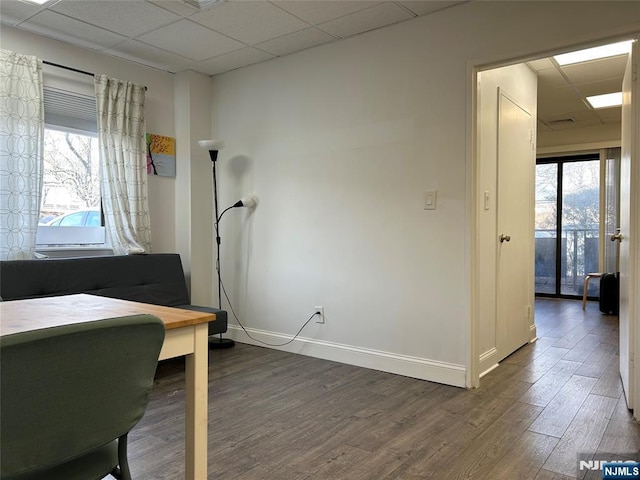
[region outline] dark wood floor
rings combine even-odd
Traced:
[[[539,341],[520,349],[484,378],[479,389],[467,390],[239,343],[231,350],[211,351],[209,362],[209,480],[302,480],[343,479],[347,480],[490,479],[533,479],[602,478],[598,471],[578,475],[578,458],[589,459],[597,454],[614,459],[638,459],[640,446],[640,426],[632,420],[623,397],[618,372],[618,318],[601,315],[592,301],[583,313],[580,301],[539,300],[535,305]],[[179,360],[160,364],[148,413],[130,435],[130,461],[135,479],[183,479],[184,365]]]

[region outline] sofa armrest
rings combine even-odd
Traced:
[[[174,308],[180,308],[188,310],[198,311],[202,312],[213,313],[216,315],[216,321],[209,322],[208,326],[209,330],[208,334],[209,336],[224,333],[227,331],[228,320],[227,319],[227,313],[226,311],[211,307],[207,307],[195,305],[179,305]]]

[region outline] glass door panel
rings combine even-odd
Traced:
[[[561,286],[561,295],[582,295],[584,279],[587,274],[593,272],[599,272],[599,198],[600,170],[598,161],[577,161],[564,163],[562,167],[562,222],[561,235],[562,239]],[[590,282],[588,295],[598,296],[598,282]]]
[[[535,225],[535,293],[556,294],[556,269],[557,217],[558,164],[550,164],[537,164],[536,169]]]

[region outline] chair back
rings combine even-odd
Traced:
[[[164,323],[153,315],[134,315],[0,336],[0,474],[2,478],[37,469],[50,467],[70,461],[107,444],[130,431],[142,417],[147,406],[159,355],[165,335]]]

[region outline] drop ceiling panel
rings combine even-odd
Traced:
[[[140,41],[193,60],[203,60],[235,50],[243,47],[243,44],[188,20],[184,19],[139,37]]]
[[[542,59],[534,60],[526,63],[537,72],[540,72],[544,70],[554,69],[555,71],[556,67],[550,58],[544,58]]]
[[[585,96],[598,95],[598,94],[618,92],[622,90],[622,78],[618,79],[615,78],[611,79],[607,79],[599,81],[590,82],[590,83],[576,85],[581,94]]]
[[[600,109],[597,110],[597,114],[605,123],[610,124],[617,124],[621,123],[622,115],[622,111],[621,107],[610,107],[612,108]]]
[[[188,4],[181,0],[148,0],[152,3],[156,5],[172,12],[178,15],[185,17],[195,13],[199,11],[199,9],[193,6]]]
[[[159,49],[135,40],[129,40],[112,49],[105,50],[106,53],[123,58],[145,65],[167,71],[174,72],[181,70],[194,62],[184,57]]]
[[[252,45],[300,30],[309,27],[306,23],[272,4],[268,2],[232,1],[221,5],[218,5],[190,17],[192,20],[223,34],[240,41],[248,45]]]
[[[538,96],[538,115],[543,118],[554,114],[562,114],[566,112],[573,112],[580,111],[585,109],[585,105],[581,97],[570,87],[551,89],[547,90],[544,96]]]
[[[393,3],[385,3],[327,22],[320,24],[318,27],[322,30],[332,35],[343,38],[361,33],[412,18],[414,16],[405,9]]]
[[[569,84],[564,76],[554,67],[553,69],[548,69],[542,70],[538,72],[538,89],[551,89],[565,87]]]
[[[125,37],[115,34],[102,29],[51,11],[46,10],[39,13],[20,25],[23,28],[76,45],[100,50],[111,47],[127,39]]]
[[[273,3],[279,7],[291,13],[306,22],[312,25],[316,25],[346,15],[372,7],[381,3],[379,0],[335,0],[319,1],[297,0],[274,1]]]
[[[236,69],[245,66],[257,63],[274,57],[267,53],[251,47],[247,47],[242,49],[219,56],[201,63],[198,66],[198,71],[211,75],[214,75],[219,73]]]
[[[591,82],[600,80],[604,78],[622,78],[628,57],[624,55],[605,59],[595,60],[587,62],[561,67],[563,72],[571,82],[578,84]]]
[[[2,19],[2,22],[11,25],[17,25],[39,11],[40,7],[35,5],[13,0],[4,0],[0,2],[0,15]]]
[[[117,8],[114,8],[113,2],[109,1],[81,0],[61,0],[52,6],[51,10],[85,22],[126,36],[134,37],[181,18],[175,14],[147,2],[127,0],[117,0]]]
[[[289,34],[281,37],[257,44],[256,47],[272,54],[280,56],[316,46],[333,41],[334,38],[326,33],[312,27]]]
[[[397,3],[399,3],[407,8],[417,15],[425,15],[459,3],[465,3],[460,1],[439,1],[435,0],[431,1],[417,0],[410,0],[406,1],[401,1]]]

